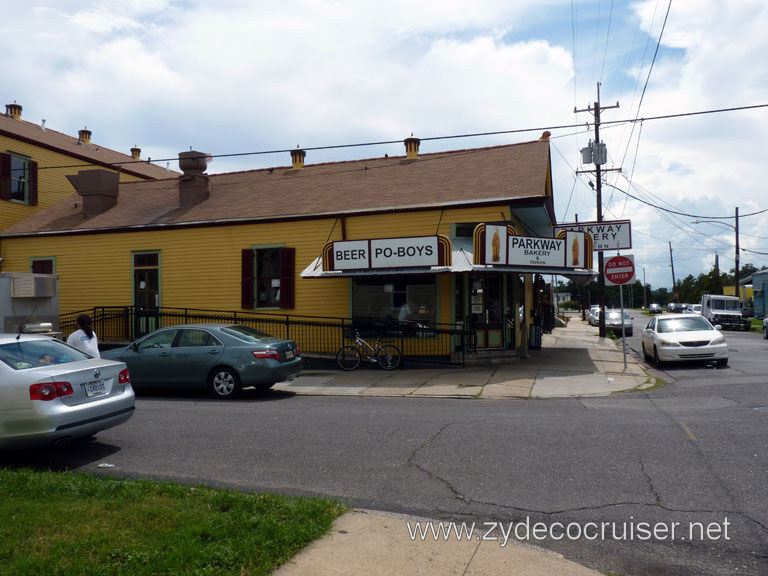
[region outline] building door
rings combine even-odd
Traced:
[[[470,328],[475,334],[477,348],[504,348],[504,325],[502,311],[502,277],[495,275],[472,275],[470,279],[471,294],[470,299]]]
[[[134,253],[134,305],[135,309],[134,324],[134,338],[140,337],[160,327],[159,316],[160,297],[159,282],[159,255],[156,251],[152,253]]]

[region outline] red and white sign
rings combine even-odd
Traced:
[[[606,283],[610,285],[622,285],[631,282],[634,278],[635,274],[634,257],[631,255],[619,255],[607,259],[604,265],[604,272]]]

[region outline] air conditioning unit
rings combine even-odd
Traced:
[[[11,280],[11,298],[50,298],[56,296],[56,276],[52,275],[28,274],[13,274]]]

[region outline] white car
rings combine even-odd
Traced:
[[[588,321],[590,325],[595,326],[599,325],[599,312],[600,310],[599,305],[592,305],[589,309],[587,316]]]
[[[45,335],[15,334],[0,334],[0,449],[34,447],[49,444],[63,445],[74,439],[91,436],[102,430],[121,424],[134,415],[135,399],[126,363],[95,358],[58,340]]]
[[[719,326],[713,327],[707,319],[697,314],[667,314],[659,317],[652,317],[642,332],[642,350],[644,358],[649,361],[653,360],[659,368],[664,362],[683,361],[715,361],[720,367],[728,364],[728,348],[725,338],[719,331]]]

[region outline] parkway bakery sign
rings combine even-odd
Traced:
[[[342,271],[376,269],[416,268],[439,266],[451,266],[451,250],[450,241],[447,237],[437,235],[431,236],[374,239],[328,242],[323,249],[323,271]]]
[[[596,251],[613,250],[626,250],[631,249],[632,245],[631,240],[631,224],[629,220],[619,220],[617,221],[581,222],[562,224],[554,227],[555,236],[562,230],[588,233],[593,238],[593,249]]]
[[[521,236],[510,233],[508,225],[484,224],[484,233],[475,234],[475,251],[483,254],[483,258],[476,258],[474,262],[489,265],[500,265],[551,268],[587,268],[591,266],[590,257],[591,247],[587,236],[582,232],[565,231],[555,238]]]

